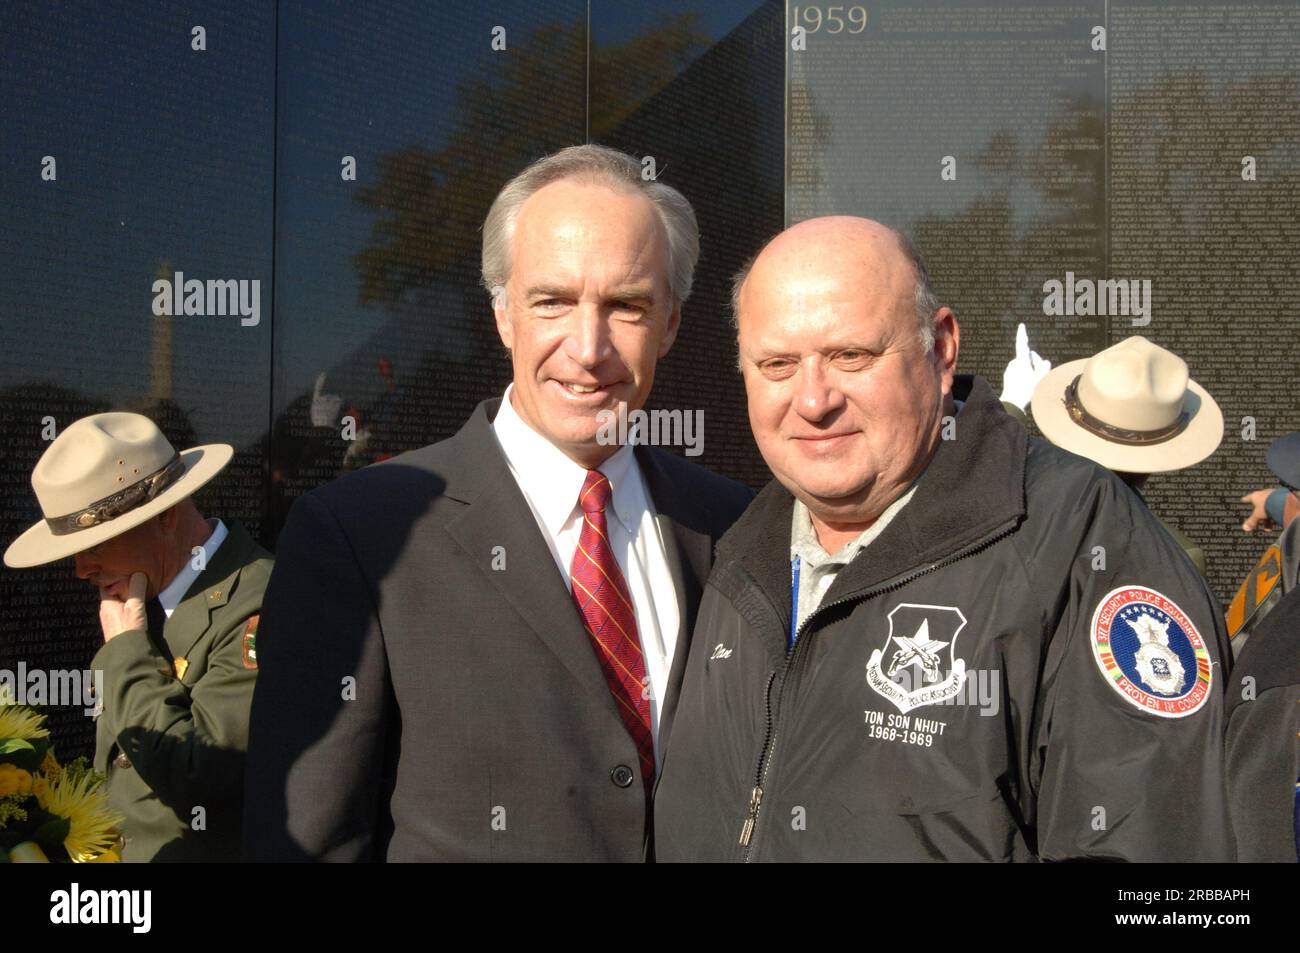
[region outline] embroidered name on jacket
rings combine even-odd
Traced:
[[[968,620],[957,607],[902,603],[888,613],[889,628],[884,647],[874,649],[866,667],[866,679],[869,686],[904,714],[918,707],[941,703],[961,693],[966,677],[966,662],[955,654],[956,639]]]

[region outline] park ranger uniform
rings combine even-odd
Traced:
[[[155,599],[150,630],[120,632],[99,650],[91,667],[104,673],[104,702],[97,720],[96,770],[107,774],[110,804],[125,817],[123,861],[236,861],[240,855],[244,769],[250,708],[256,673],[256,634],[263,595],[272,567],[272,555],[256,543],[240,525],[234,523],[164,624]]]
[[[722,541],[699,613],[672,740],[656,796],[656,851],[660,860],[1226,860],[1234,856],[1226,806],[1222,736],[1225,639],[1222,618],[1201,576],[1136,495],[1109,471],[1033,437],[1006,415],[984,380],[958,377],[953,396],[966,402],[907,500],[872,537],[870,529],[810,613],[800,610],[792,583],[794,498],[777,482],[770,483]]]

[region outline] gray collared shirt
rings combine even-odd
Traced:
[[[799,587],[797,605],[796,633],[808,617],[816,611],[841,569],[852,561],[860,551],[873,542],[911,499],[925,471],[890,505],[870,527],[835,553],[829,555],[820,545],[807,508],[802,502],[796,499],[793,506],[790,554],[793,586],[793,564],[796,557],[800,560]],[[958,416],[965,402],[954,400],[954,410]]]
[[[820,605],[824,596],[842,568],[850,563],[858,553],[877,538],[913,496],[917,485],[915,481],[907,491],[890,505],[871,526],[855,539],[846,544],[833,554],[828,554],[819,542],[807,508],[800,500],[795,500],[793,509],[790,554],[792,563],[797,556],[800,562],[796,628],[801,627],[803,623]]]

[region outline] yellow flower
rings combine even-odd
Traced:
[[[124,819],[109,808],[106,790],[101,787],[99,779],[89,772],[76,777],[65,774],[57,781],[51,782],[46,790],[44,807],[53,814],[70,819],[70,827],[64,846],[73,862],[86,862],[114,847],[118,838],[116,827]]]
[[[0,705],[0,740],[13,738],[27,740],[47,737],[50,731],[42,726],[45,717],[23,706]]]
[[[0,796],[6,796],[16,794],[31,794],[33,786],[32,775],[27,771],[10,764],[0,764]]]
[[[50,780],[57,780],[61,773],[62,769],[53,753],[53,749],[47,749],[46,753],[38,770]]]

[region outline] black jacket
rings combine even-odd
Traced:
[[[1261,622],[1238,657],[1229,682],[1226,742],[1230,807],[1240,861],[1271,861],[1295,863],[1300,852],[1300,836],[1297,831],[1297,780],[1300,770],[1300,592],[1292,590]]]
[[[251,860],[642,860],[648,823],[636,747],[621,719],[582,621],[535,518],[508,467],[490,425],[500,401],[486,401],[454,437],[349,475],[299,498],[279,539],[277,566],[267,590],[258,643],[260,674],[252,705],[244,847]],[[637,447],[637,457],[664,538],[681,608],[681,628],[660,726],[661,750],[666,743],[695,613],[718,539],[752,497],[747,489],[660,449]]]
[[[1032,859],[1231,860],[1222,749],[1224,633],[1219,611],[1197,570],[1137,497],[1109,471],[1024,434],[981,379],[958,378],[956,397],[968,397],[956,421],[956,438],[942,442],[907,507],[839,574],[789,655],[791,495],[778,483],[769,484],[723,540],[701,606],[677,717],[656,800],[656,847],[660,860],[1028,860]]]

